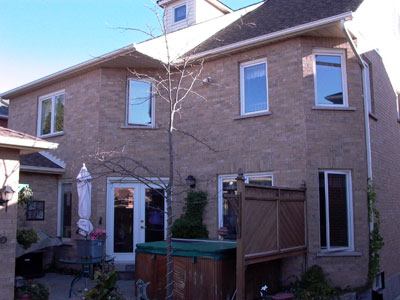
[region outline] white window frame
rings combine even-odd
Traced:
[[[63,213],[63,208],[62,189],[62,185],[65,184],[71,184],[73,188],[72,181],[70,180],[61,180],[59,181],[58,182],[58,191],[57,210],[57,236],[61,238],[63,242],[68,242],[72,241],[72,237],[70,238],[66,238],[62,236],[63,234],[62,230],[63,224],[60,223],[63,219],[62,215]],[[72,218],[71,220],[71,227],[72,225]]]
[[[55,120],[55,97],[64,94],[64,109],[65,107],[65,100],[66,96],[65,94],[65,90],[62,90],[55,92],[42,96],[39,97],[38,102],[38,110],[37,131],[37,136],[40,137],[48,137],[60,135],[64,133],[64,131],[65,130],[61,131],[54,132]],[[51,127],[50,132],[51,133],[42,135],[41,133],[42,109],[42,102],[47,99],[51,99],[52,104],[51,109]],[[64,116],[65,118],[65,113]]]
[[[224,175],[218,175],[218,228],[221,228],[223,225],[223,181],[225,179],[236,179],[238,175],[239,174],[228,174]],[[249,179],[251,178],[258,177],[271,177],[271,183],[273,187],[274,185],[274,177],[272,172],[262,172],[258,173],[245,173],[244,175],[246,184],[249,183]]]
[[[268,90],[269,92],[268,83],[268,66],[266,57],[261,59],[255,60],[243,63],[240,64],[240,115],[251,115],[258,114],[266,112],[269,112],[269,97]],[[244,72],[245,68],[256,65],[260,65],[258,64],[265,64],[266,84],[266,90],[267,100],[266,98],[267,105],[265,110],[260,110],[246,113],[245,110],[245,83]]]
[[[128,127],[154,127],[155,121],[155,98],[153,92],[153,83],[151,80],[147,80],[134,78],[128,78],[127,80],[126,95],[126,108],[125,125]],[[151,105],[151,124],[145,124],[129,123],[129,106],[130,86],[130,81],[145,82],[150,84],[150,91],[151,101],[150,99]]]
[[[354,251],[354,232],[353,209],[353,205],[351,171],[324,170],[318,170],[318,177],[320,172],[324,172],[325,200],[325,204],[326,226],[326,249],[321,247],[321,252],[347,251]],[[347,196],[347,211],[348,233],[348,247],[330,247],[330,235],[329,204],[328,181],[328,174],[335,174],[346,175],[346,180],[347,188],[346,186]],[[322,222],[322,220],[319,221]]]
[[[314,83],[315,105],[317,107],[348,107],[348,96],[346,64],[346,59],[345,50],[339,49],[314,49],[313,52],[313,65]],[[316,55],[335,56],[340,56],[341,62],[342,83],[343,95],[343,104],[319,104],[317,96],[317,80],[316,59]]]
[[[182,3],[180,3],[176,5],[173,7],[172,8],[172,13],[173,11],[172,16],[173,24],[178,24],[186,21],[187,20],[188,12],[188,7],[186,2]],[[181,20],[177,21],[175,21],[175,13],[176,9],[181,8],[179,7],[184,7],[182,6],[186,6],[185,13],[185,18]]]

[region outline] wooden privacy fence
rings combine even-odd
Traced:
[[[306,220],[305,189],[299,189],[272,187],[268,187],[244,184],[244,174],[239,174],[237,181],[237,195],[225,195],[236,215],[237,248],[236,267],[236,287],[237,291],[236,300],[245,300],[245,270],[247,265],[269,261],[289,256],[303,254],[306,250]]]

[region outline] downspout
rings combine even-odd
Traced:
[[[368,88],[369,84],[369,65],[363,60],[358,51],[352,39],[349,31],[344,20],[342,18],[341,22],[341,26],[350,44],[353,51],[357,57],[359,61],[360,65],[362,69],[363,87],[364,111],[364,117],[365,135],[366,143],[367,165],[367,169],[368,179],[372,181],[372,169],[371,146],[370,132],[369,113],[369,100],[371,96]]]

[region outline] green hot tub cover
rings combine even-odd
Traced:
[[[189,257],[193,257],[206,259],[221,260],[232,258],[236,255],[236,242],[229,241],[209,240],[183,240],[179,239],[172,242],[173,252],[173,256]],[[138,253],[151,254],[166,255],[166,241],[158,241],[156,242],[150,242],[137,244],[135,252]]]

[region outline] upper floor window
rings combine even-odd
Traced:
[[[345,53],[341,50],[317,50],[313,52],[314,60],[314,73],[315,93],[316,97],[315,101],[317,106],[348,106],[347,93],[345,58]]]
[[[128,79],[128,83],[127,116],[127,125],[137,125],[152,126],[154,123],[154,107],[152,93],[152,83],[144,80]]]
[[[64,91],[60,91],[39,98],[38,136],[45,136],[63,132],[64,128],[64,103],[65,95]]]
[[[353,250],[354,246],[353,237],[353,215],[351,185],[351,173],[348,171],[319,171],[319,190],[320,212],[320,233],[321,249],[329,251],[346,250]]]
[[[174,9],[174,21],[175,23],[186,19],[186,4],[184,5],[179,6],[175,8]]]
[[[240,95],[241,103],[240,105],[241,115],[244,115],[268,111],[268,107],[267,78],[267,63],[265,59],[240,64]]]

